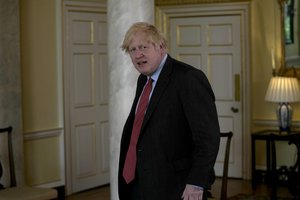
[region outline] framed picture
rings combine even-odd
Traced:
[[[294,0],[286,0],[285,9],[284,8],[285,13],[284,26],[285,40],[285,44],[290,44],[294,43],[294,17],[295,11],[294,4]]]

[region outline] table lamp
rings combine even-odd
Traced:
[[[292,113],[293,111],[291,105],[288,103],[296,102],[300,101],[300,92],[297,78],[289,77],[274,76],[270,81],[265,98],[266,101],[279,103],[279,105],[276,112],[280,131],[282,132],[287,131],[285,132],[290,132],[291,128],[292,117]]]

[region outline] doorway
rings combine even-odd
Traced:
[[[249,62],[248,27],[248,3],[233,4],[229,3],[227,4],[203,4],[188,6],[165,6],[157,9],[158,16],[157,23],[167,36],[170,43],[169,48],[171,56],[188,63],[202,70],[207,76],[211,84],[215,94],[218,114],[221,131],[232,131],[234,134],[231,145],[229,167],[229,176],[237,178],[246,178],[250,175],[249,167],[243,163],[247,163],[247,152],[250,153],[248,148],[250,140],[246,137],[249,133],[249,92],[250,90],[246,83],[250,81]],[[225,141],[221,140],[220,149],[215,168],[217,176],[222,174],[223,164],[223,152],[225,148]]]
[[[106,5],[104,4],[81,1],[66,1],[64,5],[64,86],[65,90],[64,95],[65,102],[66,162],[67,173],[66,176],[66,186],[67,194],[78,192],[110,183],[109,182],[109,161],[108,108],[107,50],[107,40]]]

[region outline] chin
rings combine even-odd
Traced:
[[[151,76],[152,74],[153,73],[142,71],[140,71],[140,73],[146,76]]]

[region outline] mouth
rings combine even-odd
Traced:
[[[138,66],[139,66],[143,65],[147,63],[147,61],[139,61],[138,63],[137,61]]]

